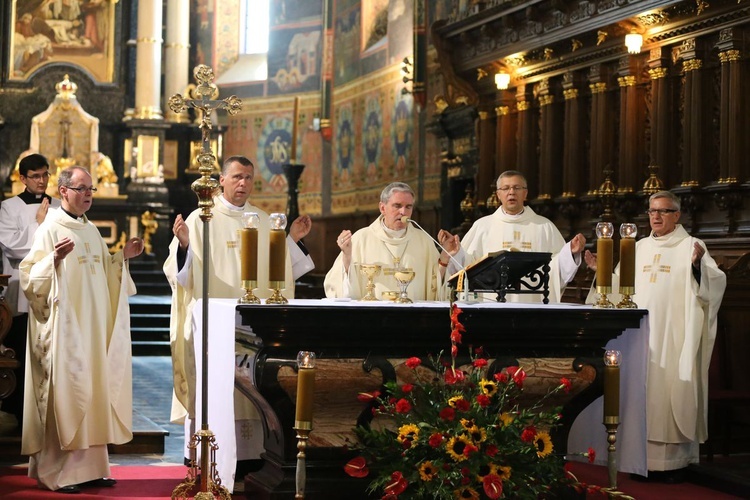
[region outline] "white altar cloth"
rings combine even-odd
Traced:
[[[217,468],[223,485],[232,491],[238,454],[237,443],[239,434],[246,444],[240,454],[240,459],[259,458],[263,449],[261,424],[247,426],[247,421],[234,421],[234,381],[236,361],[235,348],[235,328],[240,318],[236,311],[237,299],[209,299],[209,306],[209,427],[215,436],[219,448],[217,452]],[[622,352],[620,407],[621,421],[617,435],[617,462],[619,471],[646,475],[646,371],[648,352],[648,318],[644,316],[639,329],[629,329],[606,345],[606,349],[616,349]],[[586,461],[571,454],[578,452],[586,452],[590,446],[596,450],[596,464],[606,465],[607,457],[606,429],[602,423],[602,398],[598,398],[580,414],[571,428],[568,443],[569,459]],[[202,342],[202,304],[199,300],[194,308],[193,324],[195,335],[196,381],[196,421],[186,419],[185,457],[188,457],[187,444],[194,429],[201,429]],[[340,307],[387,307],[395,305],[387,301],[367,302],[337,299],[292,299],[289,306]],[[492,302],[470,303],[456,302],[460,308],[529,308],[535,305],[524,303],[504,303]],[[399,304],[398,307],[412,307],[450,309],[447,302],[424,301],[411,304]],[[591,305],[563,304],[536,305],[536,307],[548,309],[591,309]]]

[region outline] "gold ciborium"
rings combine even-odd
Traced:
[[[397,303],[412,303],[413,301],[408,297],[406,289],[411,282],[415,278],[415,273],[413,269],[409,268],[402,268],[398,269],[394,272],[394,276],[398,284],[400,291],[399,297],[394,301]]]
[[[367,277],[367,283],[366,288],[367,292],[365,296],[360,300],[364,301],[376,301],[378,300],[374,293],[375,288],[374,279],[381,271],[381,266],[376,264],[359,264],[359,268],[361,273]]]

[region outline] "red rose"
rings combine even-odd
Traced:
[[[360,456],[352,459],[345,465],[344,469],[346,473],[352,477],[359,478],[365,477],[369,474],[369,470],[367,467],[366,462],[364,458]]]
[[[470,402],[462,398],[455,401],[455,406],[457,410],[465,412],[469,410],[470,408]]]
[[[442,444],[443,440],[443,437],[441,433],[433,433],[430,437],[428,441],[429,445],[434,448],[438,448]]]
[[[521,435],[521,440],[525,442],[530,442],[534,441],[537,432],[536,431],[535,426],[531,425],[526,427],[523,431]]]
[[[413,390],[413,385],[411,384],[404,384],[401,388],[401,389],[403,392],[408,394],[409,393]]]
[[[411,411],[412,407],[408,400],[407,400],[403,398],[396,402],[395,409],[397,413],[401,413],[403,414],[407,413]]]
[[[487,366],[488,362],[486,359],[482,358],[478,358],[473,361],[473,366],[477,368],[481,368]]]
[[[479,394],[476,399],[479,406],[483,408],[487,408],[491,403],[491,401],[490,397],[484,394]]]
[[[497,475],[493,474],[489,474],[483,478],[483,487],[484,491],[488,498],[494,500],[500,498],[502,495],[503,490],[502,479]]]
[[[421,365],[421,359],[417,357],[411,357],[406,360],[406,365],[410,368],[414,369],[419,366]]]
[[[455,420],[455,411],[452,407],[447,407],[442,410],[441,411],[439,415],[442,420],[451,421]]]
[[[501,373],[495,373],[494,375],[494,379],[498,382],[503,383],[507,383],[509,379],[507,374],[503,372],[499,372]]]
[[[380,395],[380,391],[375,391],[371,393],[359,393],[357,397],[358,401],[363,402],[368,402],[373,400],[379,397]]]
[[[490,444],[485,448],[485,452],[487,456],[493,457],[498,454],[498,449],[496,445],[492,444]]]
[[[564,392],[567,394],[570,392],[572,384],[570,380],[567,378],[563,377],[560,379],[560,383],[563,388]]]
[[[526,377],[526,373],[522,368],[516,367],[508,367],[507,370],[508,374],[512,377],[515,384],[520,388],[521,388]]]

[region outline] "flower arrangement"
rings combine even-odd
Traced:
[[[550,494],[556,487],[575,482],[565,474],[563,457],[555,453],[549,432],[560,424],[559,408],[544,409],[546,401],[553,393],[570,390],[570,381],[565,379],[529,407],[521,407],[518,402],[526,375],[523,368],[513,366],[490,374],[486,355],[482,348],[474,349],[464,370],[455,362],[465,329],[459,320],[461,310],[454,304],[451,309],[451,358],[445,361],[441,355],[428,358],[427,367],[419,357],[409,358],[405,363],[413,372],[414,383],[385,383],[386,393],[362,393],[359,400],[373,403],[373,421],[371,425],[355,427],[361,455],[346,463],[345,470],[352,477],[367,477],[371,464],[376,464],[377,473],[367,489],[373,494],[382,494],[382,499],[412,498],[471,499],[526,498],[535,499]]]

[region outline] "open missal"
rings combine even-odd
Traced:
[[[506,294],[542,294],[544,304],[549,303],[549,276],[551,253],[545,252],[522,252],[511,249],[492,252],[486,255],[449,278],[448,283],[456,290],[461,274],[465,273],[463,281],[468,284],[469,291],[480,293],[497,293],[497,301],[506,302]]]

